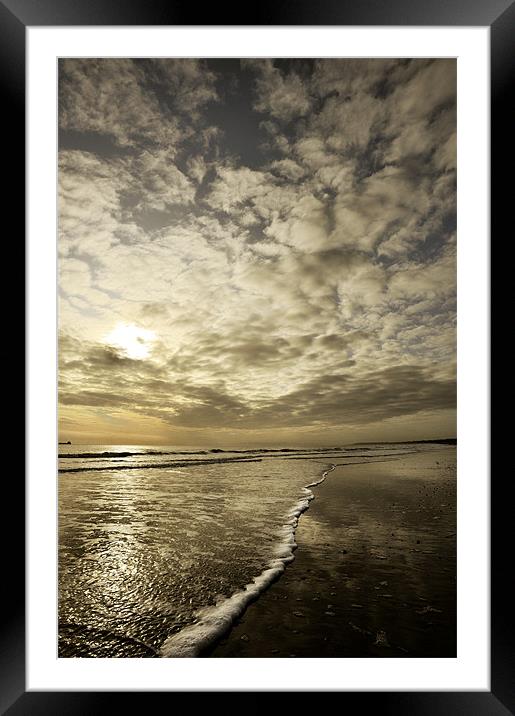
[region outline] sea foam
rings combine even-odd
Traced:
[[[234,622],[245,610],[250,603],[258,598],[284,571],[286,567],[294,558],[293,553],[297,546],[294,537],[300,515],[307,509],[314,495],[310,488],[321,484],[326,478],[328,473],[335,469],[334,463],[330,468],[324,471],[320,480],[311,483],[302,488],[303,496],[288,514],[283,530],[283,538],[275,553],[275,558],[269,562],[264,570],[240,591],[213,606],[206,607],[197,611],[195,615],[198,621],[167,638],[161,647],[159,656],[167,658],[184,658],[195,657],[212,645],[231,627]]]

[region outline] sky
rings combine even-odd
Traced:
[[[59,60],[59,440],[81,443],[154,444],[205,446],[334,446],[363,441],[429,439],[456,436],[456,61],[441,59],[88,59]]]

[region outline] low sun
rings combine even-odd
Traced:
[[[156,334],[152,331],[139,327],[134,324],[122,323],[118,323],[115,327],[104,339],[108,345],[118,348],[128,357],[132,359],[144,359],[148,357],[152,349],[152,345],[156,338]]]

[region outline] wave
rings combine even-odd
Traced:
[[[64,473],[99,471],[136,470],[155,468],[157,469],[183,467],[211,464],[236,463],[261,462],[261,458],[211,458],[199,460],[188,460],[168,462],[159,462],[147,464],[135,464],[111,465],[87,467],[65,467],[59,468],[58,473]]]
[[[331,452],[352,450],[353,448],[331,447],[333,448],[312,448],[308,449],[292,448],[282,448],[278,449],[268,448],[244,449],[234,449],[230,450],[215,448],[208,450],[182,451],[159,451],[155,450],[135,451],[115,451],[67,453],[59,453],[58,457],[62,459],[94,459],[117,458],[140,456],[192,455],[225,454],[240,454],[244,455],[255,454],[308,454],[323,454]]]
[[[117,452],[112,452],[106,451],[104,452],[68,453],[59,453],[58,457],[62,459],[94,459],[117,458],[137,456],[148,456],[179,455],[208,455],[207,451],[141,451],[135,452],[131,451]]]
[[[345,458],[354,459],[358,458],[363,457],[367,458],[367,462],[373,462],[376,458],[387,457],[399,457],[414,454],[418,452],[415,449],[410,451],[400,451],[389,453],[383,453],[371,455],[351,455],[347,454],[347,452],[341,455],[333,455],[332,458]],[[318,457],[314,453],[307,458],[304,456],[285,456],[285,459],[290,460],[294,460],[309,459],[312,457]],[[354,463],[341,463],[344,464],[356,464]]]
[[[276,557],[269,563],[261,574],[256,577],[239,592],[213,606],[207,607],[197,611],[195,615],[198,621],[167,638],[160,649],[159,656],[166,658],[186,658],[195,657],[212,645],[231,627],[234,622],[245,610],[250,603],[255,600],[284,572],[286,567],[294,558],[293,553],[297,546],[294,538],[299,518],[303,512],[307,510],[314,495],[310,488],[321,484],[326,478],[328,473],[335,469],[336,465],[332,464],[322,475],[321,479],[302,488],[304,495],[289,513],[283,529],[284,537],[276,552]]]
[[[330,448],[275,448],[261,448],[241,450],[233,449],[235,450],[227,450],[215,448],[210,450],[211,453],[286,453],[298,453],[309,454],[313,452],[331,452],[335,451],[346,450],[346,448],[338,447],[332,447]]]
[[[223,457],[181,460],[162,462],[127,464],[128,463],[87,466],[63,466],[58,469],[58,473],[68,473],[98,471],[138,470],[149,469],[163,469],[215,464],[260,462],[265,458],[280,457],[289,460],[307,460],[325,456],[325,452],[318,452],[302,453],[298,455],[267,455],[261,451],[234,457]],[[349,458],[368,457],[370,462],[378,461],[378,458],[391,457],[399,457],[399,455],[409,455],[418,451],[408,451],[367,455],[332,454],[331,458]],[[127,455],[137,455],[141,456],[150,455],[203,455],[208,453],[127,453]],[[109,459],[109,453],[100,453],[93,455],[101,459]],[[124,457],[126,453],[112,453],[118,457]],[[80,457],[68,455],[65,457]],[[239,453],[246,453],[246,451],[239,451]],[[356,464],[354,463],[340,463],[344,464]],[[223,452],[221,451],[209,451],[213,452]]]

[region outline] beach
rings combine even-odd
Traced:
[[[57,504],[58,658],[376,657],[454,657],[456,636],[456,98],[456,58],[381,58],[295,57],[64,58],[59,63],[59,388],[58,451]]]
[[[202,656],[211,658],[226,657],[456,657],[456,447],[448,446],[431,450],[369,463],[337,466],[322,484],[314,488],[315,498],[300,519],[295,536],[297,547],[294,560],[279,579],[251,605],[216,647]]]

